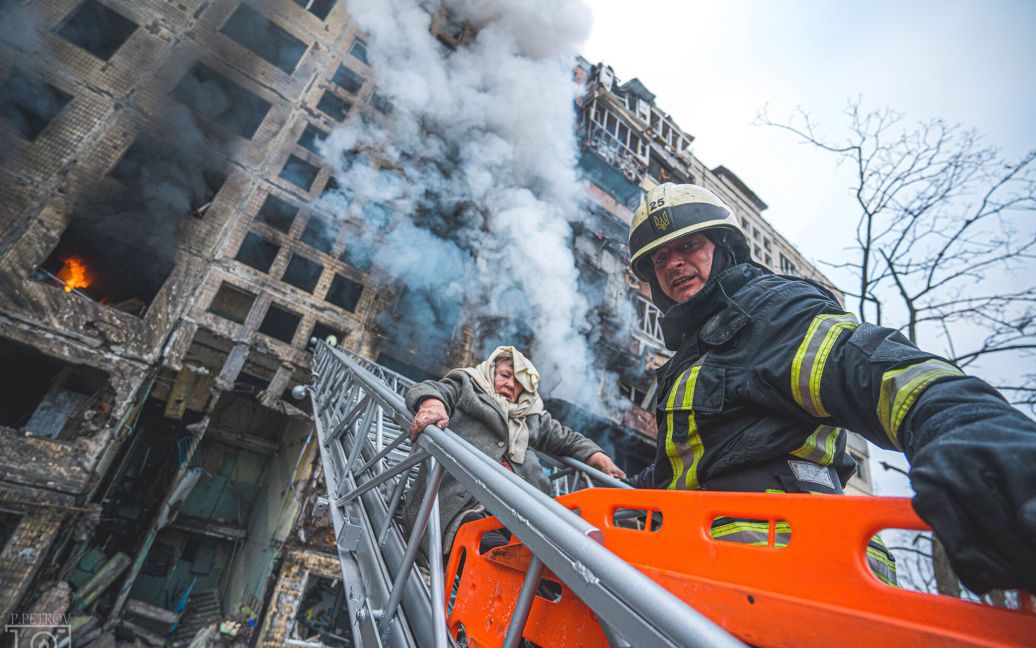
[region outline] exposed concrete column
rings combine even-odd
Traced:
[[[47,509],[29,511],[20,522],[0,555],[0,618],[8,619],[18,603],[27,592],[60,528],[65,516],[63,512]]]

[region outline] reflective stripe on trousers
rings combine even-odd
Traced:
[[[710,534],[715,540],[760,546],[768,546],[769,525],[768,521],[725,517],[716,517],[711,526]],[[868,543],[866,550],[867,564],[876,577],[882,582],[892,586],[898,587],[896,572],[896,561],[879,535],[874,535]],[[778,521],[775,526],[775,547],[779,548],[787,546],[792,536],[792,528],[787,522]]]

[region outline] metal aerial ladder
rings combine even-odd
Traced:
[[[355,646],[456,646],[461,633],[467,645],[519,647],[524,639],[540,646],[701,646],[768,645],[947,645],[1023,645],[1036,634],[1036,618],[1029,595],[1020,593],[1024,611],[1000,609],[893,588],[878,582],[868,571],[861,551],[872,534],[884,528],[927,529],[904,499],[788,495],[639,491],[570,458],[553,459],[556,501],[508,471],[449,430],[429,426],[412,446],[407,435],[412,417],[402,398],[411,380],[323,343],[316,343],[310,395]],[[496,517],[466,524],[458,531],[446,570],[437,558],[415,567],[423,543],[426,557],[443,555],[436,489],[447,471]],[[708,532],[717,515],[758,520],[769,527],[769,542],[762,547],[715,541]],[[477,542],[484,532],[502,526],[514,534],[510,544],[481,553]],[[415,528],[406,530],[395,515],[404,496],[421,500]],[[541,583],[548,578],[562,583],[564,594],[554,603],[541,598]],[[422,493],[412,488],[411,471],[424,462],[429,475]],[[776,526],[791,523],[794,539],[784,544],[776,542]],[[611,488],[566,493],[575,483],[590,480]]]
[[[427,542],[427,556],[442,555],[441,534],[436,494],[443,473],[447,471],[526,545],[533,555],[517,611],[510,622],[506,645],[519,646],[522,628],[545,565],[607,624],[613,645],[627,645],[635,638],[636,646],[733,646],[741,643],[600,544],[603,534],[576,514],[497,464],[451,431],[429,427],[412,448],[407,433],[412,417],[400,395],[411,384],[403,377],[320,342],[316,346],[310,395],[355,642],[361,646],[449,646],[455,643],[447,629],[444,575],[439,560],[428,560],[429,584],[414,567],[422,542]],[[410,470],[427,461],[430,476],[424,493],[408,493],[408,497],[422,497],[418,521],[408,534],[393,518],[409,481]],[[608,482],[608,476],[566,457],[562,469],[575,468]]]

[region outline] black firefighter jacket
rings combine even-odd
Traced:
[[[638,487],[670,489],[765,490],[839,492],[854,468],[845,451],[845,429],[851,429],[880,446],[903,450],[912,464],[915,509],[939,533],[966,584],[980,591],[1007,581],[1036,583],[1036,424],[1006,403],[995,389],[933,354],[924,352],[895,330],[864,323],[843,310],[829,292],[807,281],[774,275],[750,264],[739,264],[724,271],[697,296],[668,310],[662,323],[668,345],[677,352],[658,372],[655,415],[659,429],[655,462],[630,481]]]

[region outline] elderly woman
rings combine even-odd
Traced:
[[[482,452],[499,461],[501,465],[546,493],[550,493],[549,482],[539,461],[530,448],[555,456],[573,457],[615,477],[624,477],[625,473],[592,441],[559,423],[545,410],[537,389],[540,376],[531,362],[512,346],[501,346],[478,366],[451,370],[441,381],[425,381],[414,386],[406,393],[406,404],[415,414],[410,432],[412,441],[429,425],[435,425],[441,429],[447,426]],[[462,486],[447,473],[441,483],[439,493],[440,512],[444,537],[443,550],[448,553],[457,529],[462,523],[484,516],[481,505]],[[416,519],[420,497],[409,497],[403,513],[409,527]],[[415,485],[415,493],[422,492],[426,476],[423,467]]]

